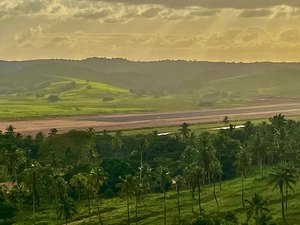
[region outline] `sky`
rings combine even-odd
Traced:
[[[144,61],[170,59],[240,62],[273,61],[300,61],[300,0],[295,0],[0,0],[0,59],[9,60],[16,60],[52,58],[81,59],[91,57],[125,58]]]

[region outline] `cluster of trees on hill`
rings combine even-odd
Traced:
[[[126,223],[138,222],[139,203],[147,193],[161,193],[163,197],[163,224],[167,223],[167,213],[168,201],[165,194],[173,187],[177,192],[179,225],[185,218],[181,218],[181,190],[190,188],[191,198],[191,210],[196,218],[188,223],[197,224],[240,224],[234,214],[220,208],[216,188],[222,189],[222,181],[241,176],[241,204],[248,214],[243,224],[272,224],[267,204],[263,196],[256,194],[249,200],[244,199],[244,178],[254,168],[259,169],[262,178],[266,176],[265,168],[274,167],[273,173],[268,178],[281,197],[282,220],[285,224],[288,208],[288,200],[293,192],[293,187],[297,179],[297,172],[295,168],[299,160],[300,138],[300,123],[292,120],[286,120],[284,116],[280,114],[269,119],[270,123],[265,122],[255,126],[250,122],[245,123],[245,128],[237,129],[230,125],[227,117],[223,120],[229,128],[214,132],[207,132],[196,134],[191,131],[188,124],[184,123],[176,134],[160,136],[156,131],[149,134],[126,136],[120,131],[111,134],[105,131],[98,135],[93,128],[83,131],[72,130],[67,133],[59,134],[55,128],[46,136],[39,132],[35,137],[29,136],[23,137],[11,126],[4,132],[0,134],[0,184],[0,219],[6,223],[13,222],[14,217],[21,209],[32,207],[33,216],[43,205],[56,207],[58,221],[64,219],[66,225],[76,212],[74,201],[88,200],[88,206],[87,211],[91,219],[91,205],[96,204],[99,223],[103,225],[101,211],[101,199],[116,196],[122,193],[125,198],[127,209]],[[208,186],[213,186],[212,192],[215,202],[215,210],[218,216],[210,216],[204,213],[202,205],[202,190]],[[135,203],[134,219],[128,205],[133,198]]]

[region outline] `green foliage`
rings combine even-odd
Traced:
[[[0,221],[3,220],[4,222],[4,224],[9,224],[8,222],[14,218],[17,213],[17,209],[15,205],[12,203],[8,201],[0,201]]]
[[[50,95],[48,98],[48,102],[50,103],[54,103],[59,101],[59,97],[56,95]]]
[[[61,218],[67,223],[73,220],[88,220],[92,225],[97,216],[97,224],[120,224],[143,221],[143,224],[155,224],[159,223],[170,224],[190,224],[194,218],[196,224],[240,224],[248,220],[249,224],[269,224],[295,221],[295,216],[300,210],[297,206],[297,198],[292,198],[300,190],[297,184],[298,172],[296,168],[299,162],[299,140],[300,122],[278,119],[283,117],[277,115],[270,119],[271,123],[262,123],[255,126],[248,122],[243,129],[232,129],[215,132],[189,133],[185,136],[178,133],[162,136],[152,133],[145,135],[125,135],[118,132],[112,136],[106,132],[96,135],[94,129],[90,128],[86,131],[71,131],[60,135],[54,128],[47,137],[41,134],[34,137],[23,137],[15,132],[14,127],[10,126],[4,133],[0,134],[1,172],[9,181],[17,177],[18,185],[8,182],[7,188],[0,184],[0,201],[10,203],[16,207],[16,224],[27,224],[31,222],[53,224]],[[243,207],[240,203],[241,194],[243,199],[249,199]],[[278,189],[280,194],[271,191],[273,186]],[[114,154],[113,149],[117,149],[117,159]],[[240,175],[243,179],[232,179]],[[264,170],[263,176],[260,169]],[[131,215],[135,210],[135,216]]]

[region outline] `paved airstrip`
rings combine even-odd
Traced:
[[[41,119],[27,120],[6,121],[0,122],[0,130],[4,131],[10,124],[16,128],[16,132],[19,132],[24,135],[34,135],[39,132],[43,132],[45,135],[49,133],[50,129],[55,128],[60,132],[65,132],[73,129],[84,130],[91,127],[98,131],[105,130],[130,129],[165,126],[178,125],[184,122],[191,123],[221,122],[226,115],[232,120],[240,120],[262,118],[267,118],[279,113],[281,113],[287,116],[300,115],[300,103],[288,103],[286,104],[275,104],[225,109],[211,109],[186,112],[150,113],[128,114],[100,115],[73,116],[69,117],[62,117]]]

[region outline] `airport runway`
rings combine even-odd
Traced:
[[[43,132],[45,135],[49,133],[50,129],[55,128],[60,132],[66,132],[72,129],[84,130],[90,127],[92,127],[98,131],[105,130],[115,130],[119,129],[123,130],[128,129],[165,126],[178,125],[186,122],[191,124],[196,123],[221,122],[225,116],[228,116],[230,120],[240,120],[260,118],[267,118],[279,113],[281,113],[287,116],[300,115],[300,103],[288,103],[286,104],[275,104],[259,106],[244,107],[225,109],[211,109],[186,112],[151,113],[127,114],[101,115],[92,115],[80,116],[62,117],[30,120],[6,121],[0,122],[0,130],[4,131],[10,124],[16,128],[16,132],[19,132],[24,135],[34,135],[39,132]]]

